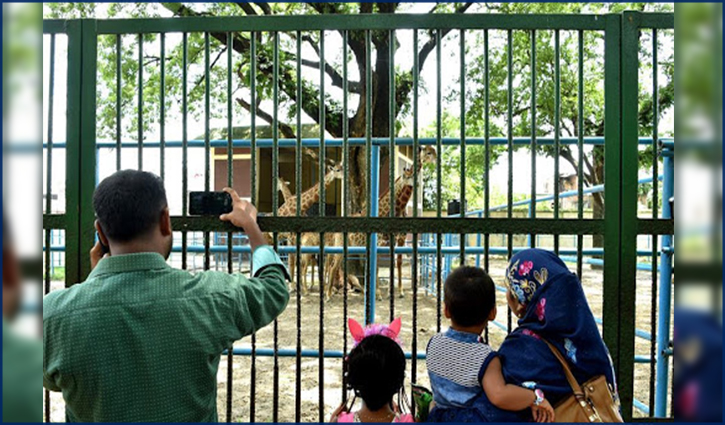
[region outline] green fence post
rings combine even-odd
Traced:
[[[68,51],[67,56],[67,75],[66,150],[66,232],[66,286],[80,282],[79,243],[80,221],[80,186],[79,186],[81,171],[79,166],[80,162],[80,145],[81,133],[80,129],[81,111],[81,91],[83,67],[82,62],[82,30],[81,21],[77,20],[67,21]]]
[[[605,232],[603,306],[603,329],[604,339],[610,350],[618,381],[623,414],[625,421],[631,418],[632,408],[632,371],[625,371],[626,357],[622,336],[627,325],[625,308],[621,304],[621,270],[623,254],[621,250],[622,236],[622,194],[623,190],[622,171],[622,85],[621,54],[622,50],[621,15],[607,15],[605,38]],[[634,328],[634,321],[629,324]]]
[[[622,107],[621,172],[621,218],[619,315],[623,325],[620,329],[619,345],[620,361],[619,374],[620,388],[625,389],[620,395],[623,401],[623,412],[627,421],[631,418],[633,397],[636,305],[636,285],[637,201],[639,159],[638,142],[639,124],[638,120],[639,84],[638,80],[639,54],[639,23],[641,16],[639,12],[625,12],[622,18],[621,85]]]
[[[96,164],[95,142],[96,138],[96,86],[97,44],[96,21],[89,19],[67,21],[68,49],[67,96],[67,114],[66,193],[67,204],[66,223],[66,286],[70,286],[85,279],[90,271],[90,263],[89,252],[93,245],[95,232],[93,225],[95,219],[92,206],[92,197],[95,186]]]

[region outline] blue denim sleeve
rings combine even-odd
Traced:
[[[255,277],[259,276],[260,272],[267,267],[277,265],[282,269],[288,281],[292,281],[287,269],[277,253],[269,245],[264,245],[256,248],[253,254],[253,276]]]

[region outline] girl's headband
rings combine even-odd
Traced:
[[[348,325],[356,346],[358,344],[367,337],[375,335],[381,335],[390,338],[400,345],[399,334],[401,329],[402,323],[400,318],[396,318],[390,325],[374,324],[369,325],[364,328],[356,321],[353,319],[348,319]]]

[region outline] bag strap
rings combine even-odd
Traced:
[[[543,338],[541,339],[549,348],[562,365],[566,378],[573,391],[573,392],[577,399],[582,399],[585,397],[584,392],[580,385],[574,376],[567,362],[559,350],[554,347],[550,342]]]

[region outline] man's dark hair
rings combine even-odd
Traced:
[[[386,336],[378,335],[373,335],[363,339],[350,353],[344,363],[348,389],[353,390],[356,397],[362,398],[367,406],[372,411],[377,411],[390,404],[396,394],[399,394],[403,386],[405,375],[406,361],[404,352],[396,342]]]
[[[445,304],[455,324],[464,327],[481,325],[486,322],[495,305],[495,286],[493,281],[484,270],[476,267],[464,266],[456,269],[449,275],[445,282]]]
[[[101,182],[94,192],[93,203],[96,216],[106,237],[111,240],[118,242],[127,242],[146,234],[159,224],[162,211],[168,206],[163,182],[159,177],[151,173],[133,170],[124,170],[115,173]]]

